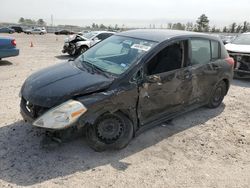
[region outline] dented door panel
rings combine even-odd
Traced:
[[[160,118],[168,114],[174,113],[182,109],[189,104],[189,100],[192,94],[192,77],[191,73],[188,68],[181,69],[155,75],[161,79],[154,83],[150,83],[146,80],[143,84],[139,89],[138,115],[141,124],[149,123],[157,118]]]

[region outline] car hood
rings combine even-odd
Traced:
[[[70,42],[76,39],[76,37],[80,37],[82,40],[83,41],[88,40],[88,39],[82,36],[77,34],[73,34],[73,35],[68,36],[70,37],[65,38],[64,42]]]
[[[228,51],[236,52],[241,53],[250,53],[250,45],[243,45],[233,44],[229,43],[231,44],[226,44],[225,46]]]
[[[112,83],[113,79],[104,76],[100,74],[95,73],[91,73],[83,70],[78,69],[72,62],[65,62],[42,70],[35,73],[28,77],[22,87],[21,92],[22,97],[33,104],[36,105],[48,108],[50,108],[72,98],[76,96],[83,95],[95,92],[106,89]]]

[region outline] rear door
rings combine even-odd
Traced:
[[[217,83],[220,76],[221,70],[222,72],[222,67],[220,59],[221,54],[220,53],[220,44],[218,41],[201,38],[191,38],[190,41],[191,62],[191,66],[193,78],[193,94],[192,99],[193,97],[194,102],[203,102],[207,100],[210,95],[211,91],[216,83]]]

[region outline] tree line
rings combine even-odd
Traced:
[[[202,32],[206,32],[221,33],[219,32],[228,33],[241,33],[245,32],[250,31],[250,23],[246,21],[243,22],[243,24],[238,24],[234,22],[228,26],[224,26],[223,29],[217,28],[215,27],[217,26],[210,27],[209,22],[210,22],[208,18],[205,14],[202,14],[196,21],[195,25],[191,22],[185,23],[187,24],[177,23],[168,23],[168,29],[185,30],[189,31]]]
[[[238,24],[235,22],[231,24],[228,26],[224,26],[223,29],[219,28],[215,26],[210,27],[209,22],[210,24],[210,21],[206,15],[202,13],[202,15],[198,17],[195,23],[191,22],[188,22],[185,24],[179,22],[177,23],[168,23],[167,26],[168,29],[182,30],[198,32],[206,32],[221,33],[219,32],[228,33],[241,33],[245,32],[250,31],[250,23],[246,21],[243,22],[243,24]],[[108,25],[110,26],[105,26],[104,24],[100,24],[92,23],[92,25],[91,26],[87,26],[86,29],[96,29],[107,30],[105,29],[112,30],[119,30],[125,26],[123,24],[121,28],[116,23],[115,26]],[[26,19],[22,17],[18,20],[18,23],[28,25],[35,25],[46,26],[46,22],[42,19],[41,18],[37,20],[27,19]],[[151,25],[150,23],[150,28],[155,28],[155,24]]]
[[[46,26],[47,25],[45,21],[42,19],[41,18],[37,20],[29,19],[28,17],[28,19],[21,17],[18,21],[19,24],[32,25]]]

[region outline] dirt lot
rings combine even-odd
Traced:
[[[35,187],[164,187],[198,187],[237,187],[242,188],[250,186],[250,81],[234,80],[223,105],[214,110],[203,108],[193,111],[173,120],[169,125],[161,125],[138,136],[123,151],[96,153],[86,145],[84,138],[79,138],[69,142],[47,148],[42,147],[41,142],[44,137],[43,133],[22,120],[19,111],[19,99],[18,94],[21,86],[28,75],[44,67],[58,63],[69,58],[61,54],[64,36],[47,35],[43,36],[34,36],[19,34],[14,34],[20,51],[20,55],[0,62],[0,170],[0,187],[30,186]],[[29,46],[31,41],[34,45],[33,49]]]

